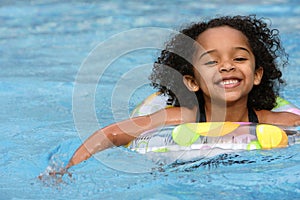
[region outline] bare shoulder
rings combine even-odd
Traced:
[[[258,117],[260,123],[267,123],[280,125],[293,126],[299,126],[300,124],[300,116],[293,113],[287,112],[276,112],[265,110],[261,110],[259,111],[255,111]]]

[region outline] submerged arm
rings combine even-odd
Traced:
[[[191,122],[196,118],[193,115],[194,111],[186,108],[181,108],[178,107],[174,108],[170,108],[161,110],[155,113],[150,115],[132,118],[124,121],[112,124],[97,131],[90,136],[75,152],[69,162],[66,168],[68,168],[81,162],[89,158],[94,154],[105,149],[109,148],[113,146],[119,146],[128,144],[131,141],[147,130],[149,130],[159,126],[168,125],[174,125],[179,124],[185,122]],[[191,116],[184,118],[181,116]]]

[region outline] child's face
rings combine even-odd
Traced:
[[[246,37],[242,32],[227,26],[221,26],[223,27],[210,28],[199,35],[196,41],[200,44],[202,48],[197,50],[193,58],[193,62],[195,69],[195,78],[187,76],[184,77],[184,81],[188,88],[193,91],[202,90],[206,102],[211,100],[225,102],[228,104],[233,103],[238,101],[247,102],[248,95],[254,85],[260,84],[263,72],[262,68],[255,70],[255,58],[252,52]]]

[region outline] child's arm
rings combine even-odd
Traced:
[[[288,112],[275,112],[265,110],[257,111],[257,113],[259,118],[259,122],[261,123],[265,123],[278,125],[291,126],[300,126],[300,115]]]
[[[90,136],[75,152],[66,167],[68,168],[81,162],[87,159],[96,153],[105,149],[109,148],[113,146],[119,146],[127,144],[142,133],[153,128],[164,125],[174,125],[179,124],[185,122],[192,122],[195,120],[194,111],[186,108],[175,107],[161,110],[155,113],[150,115],[132,118],[124,121],[112,124],[104,128],[97,131]],[[182,116],[192,116],[187,118],[183,118]]]

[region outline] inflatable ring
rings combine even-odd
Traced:
[[[167,126],[148,131],[144,133],[129,144],[128,148],[139,153],[148,155],[160,162],[166,163],[166,159],[169,161],[188,161],[200,159],[206,157],[211,157],[221,154],[247,150],[255,150],[264,149],[283,148],[296,143],[300,143],[300,131],[295,127],[281,127],[268,124],[260,124],[240,122],[205,122],[203,123],[188,123],[175,126]]]
[[[142,134],[130,143],[127,147],[132,150],[142,154],[146,154],[155,160],[160,162],[189,161],[217,155],[227,153],[246,150],[282,148],[296,143],[300,143],[300,134],[299,127],[286,127],[267,124],[259,124],[248,122],[205,122],[201,123],[188,123],[175,126],[165,126],[148,131]],[[159,96],[157,92],[142,102],[133,112],[132,116],[146,115],[166,107],[167,98],[164,96]],[[295,106],[282,98],[277,98],[278,105],[273,111],[285,111],[300,114],[300,110]]]

